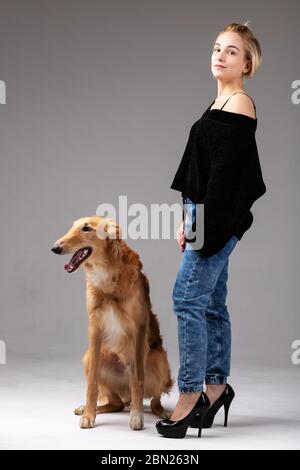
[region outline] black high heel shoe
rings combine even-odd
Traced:
[[[199,429],[198,433],[198,437],[201,437],[201,430],[205,415],[210,406],[210,401],[206,394],[202,392],[198,400],[192,409],[187,416],[180,420],[175,421],[168,419],[160,420],[156,422],[156,428],[158,432],[166,437],[177,438],[181,438],[185,437],[188,428],[197,414],[197,426],[194,426]]]
[[[233,388],[227,383],[225,390],[215,402],[210,407],[205,415],[203,424],[201,428],[210,428],[212,425],[216,414],[221,407],[224,406],[224,427],[227,427],[228,415],[230,405],[235,395]],[[196,428],[198,427],[198,422],[199,420],[197,415],[196,415],[189,427]]]

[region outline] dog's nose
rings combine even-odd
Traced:
[[[62,251],[62,247],[58,245],[53,245],[52,249],[51,247],[51,251],[52,251],[57,254],[60,254]]]

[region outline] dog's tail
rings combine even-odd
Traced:
[[[141,273],[142,275],[144,290],[144,294],[148,309],[150,314],[149,337],[149,343],[150,349],[162,350],[164,354],[163,356],[166,362],[167,378],[166,376],[167,381],[164,385],[162,392],[169,394],[175,383],[175,379],[171,375],[171,371],[168,362],[167,358],[167,354],[163,347],[163,342],[162,337],[160,334],[159,321],[157,317],[152,310],[152,306],[150,296],[150,290],[148,278],[145,274]]]
[[[152,309],[152,305],[150,297],[150,289],[149,282],[147,276],[143,273],[141,273],[143,283],[144,295],[147,307],[149,311],[150,316],[149,333],[149,346],[151,349],[161,347],[163,343],[162,338],[160,334],[159,323],[157,316],[153,313]]]

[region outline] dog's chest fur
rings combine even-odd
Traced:
[[[103,339],[107,345],[108,345],[113,349],[119,345],[124,338],[125,332],[122,325],[117,312],[115,310],[112,305],[105,308],[102,314]]]
[[[136,337],[141,323],[144,322],[144,314],[140,304],[140,299],[136,290],[132,292],[124,287],[124,282],[120,281],[121,277],[117,271],[110,269],[106,270],[100,266],[94,266],[87,270],[87,306],[89,317],[89,321],[98,329],[101,336],[101,340],[106,348],[121,357],[123,362],[127,363],[131,361],[134,353],[135,344],[131,339]],[[127,282],[127,276],[124,281]]]
[[[102,284],[106,282],[107,281],[109,276],[106,270],[98,267],[93,267],[88,271],[87,275],[87,279],[91,282],[93,286],[97,288],[101,288]]]

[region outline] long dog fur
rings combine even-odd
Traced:
[[[75,409],[75,414],[81,415],[80,427],[87,428],[94,427],[96,414],[107,412],[120,411],[130,405],[130,427],[134,430],[144,429],[144,417],[143,398],[151,398],[151,411],[162,419],[168,418],[171,414],[161,406],[161,394],[170,392],[174,383],[160,333],[158,319],[152,310],[148,277],[142,272],[143,266],[137,252],[130,248],[121,237],[121,229],[114,219],[97,216],[79,218],[73,224],[70,230],[53,244],[52,251],[58,254],[77,253],[64,268],[71,273],[81,264],[86,271],[86,286],[88,322],[88,334],[89,346],[83,358],[84,369],[87,379],[87,389],[86,404]]]

